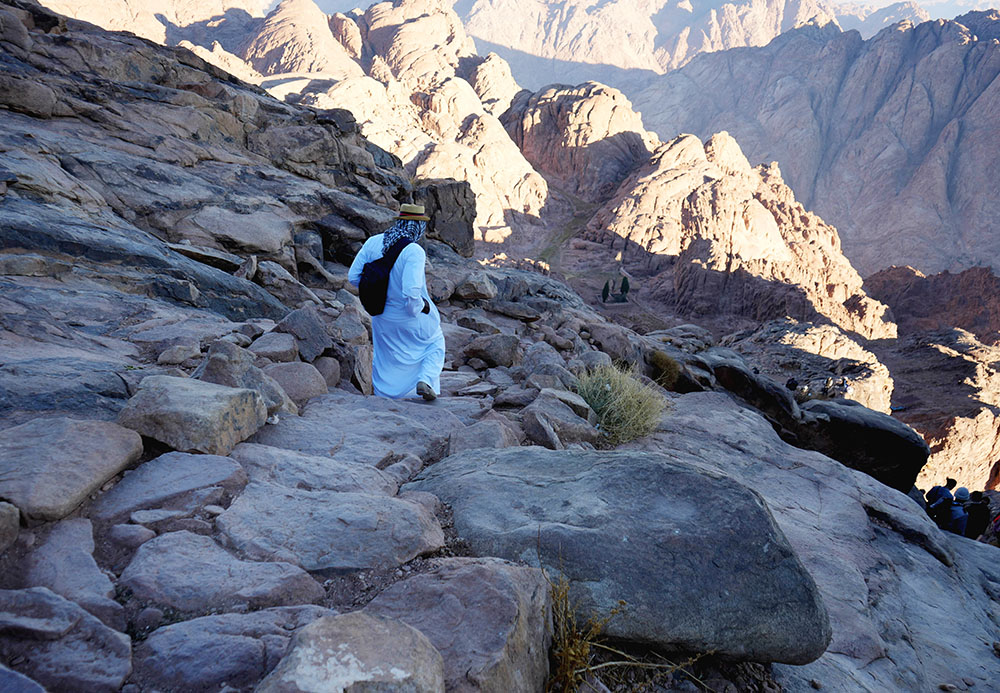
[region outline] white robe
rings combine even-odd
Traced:
[[[390,274],[385,309],[381,315],[372,316],[373,348],[373,383],[375,394],[387,398],[416,397],[416,384],[421,381],[429,383],[436,393],[440,393],[440,374],[443,368],[445,353],[444,337],[440,325],[440,315],[427,290],[425,272],[426,252],[417,243],[411,243],[401,251]],[[359,284],[363,267],[367,263],[383,256],[383,234],[377,234],[365,242],[349,269],[348,278],[355,287]],[[422,313],[425,299],[430,308],[429,313]]]

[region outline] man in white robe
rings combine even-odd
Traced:
[[[440,315],[427,290],[425,271],[426,253],[417,242],[424,234],[428,219],[421,205],[404,204],[394,225],[384,233],[373,236],[366,241],[351,265],[347,279],[357,287],[365,264],[382,257],[401,238],[411,241],[401,251],[390,273],[384,311],[379,315],[372,316],[373,347],[373,387],[376,395],[389,398],[421,396],[428,401],[435,399],[440,389],[440,375],[444,365],[445,343],[440,324]]]

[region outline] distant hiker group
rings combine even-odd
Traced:
[[[970,493],[966,487],[955,488],[957,484],[956,480],[948,478],[945,484],[932,487],[925,495],[928,514],[941,529],[972,539],[978,539],[990,529],[992,516],[989,501],[980,490]],[[1000,522],[1000,513],[995,520]]]

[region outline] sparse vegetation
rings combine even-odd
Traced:
[[[577,392],[594,410],[598,418],[598,425],[608,446],[613,447],[646,435],[654,431],[667,404],[662,395],[653,388],[641,382],[632,369],[613,366],[601,366],[585,372],[580,378]]]
[[[648,358],[650,364],[656,371],[655,381],[662,387],[668,390],[673,390],[680,376],[680,366],[678,362],[663,351],[657,350],[651,353]]]
[[[551,674],[546,686],[546,693],[571,693],[596,690],[588,681],[588,677],[594,676],[617,690],[637,690],[637,685],[669,680],[670,675],[679,671],[700,684],[688,669],[704,655],[697,655],[678,664],[653,651],[639,657],[606,644],[602,635],[607,624],[626,609],[627,605],[623,600],[604,617],[592,614],[582,626],[577,622],[576,607],[570,600],[570,584],[562,573],[554,582],[543,568],[543,572],[550,586],[552,603],[553,639],[550,652]]]

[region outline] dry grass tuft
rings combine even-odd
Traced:
[[[654,350],[649,356],[649,362],[656,370],[657,374],[655,378],[656,382],[662,387],[668,390],[672,390],[676,385],[680,375],[680,366],[678,362],[666,353],[659,350]]]
[[[598,428],[603,434],[606,446],[613,447],[651,433],[656,429],[667,403],[660,393],[640,380],[632,369],[613,366],[601,366],[586,372],[580,377],[577,392],[594,410],[598,418]]]
[[[592,614],[582,626],[577,623],[575,606],[571,603],[569,595],[569,581],[562,573],[554,583],[543,568],[543,573],[550,586],[552,599],[553,639],[550,654],[551,674],[546,686],[546,693],[569,693],[596,690],[588,679],[602,680],[617,690],[633,690],[660,681],[666,681],[675,672],[679,671],[695,681],[700,682],[688,669],[704,655],[697,655],[683,662],[675,663],[656,653],[640,658],[604,643],[602,636],[605,626],[625,609],[627,603],[622,601],[603,618]]]

